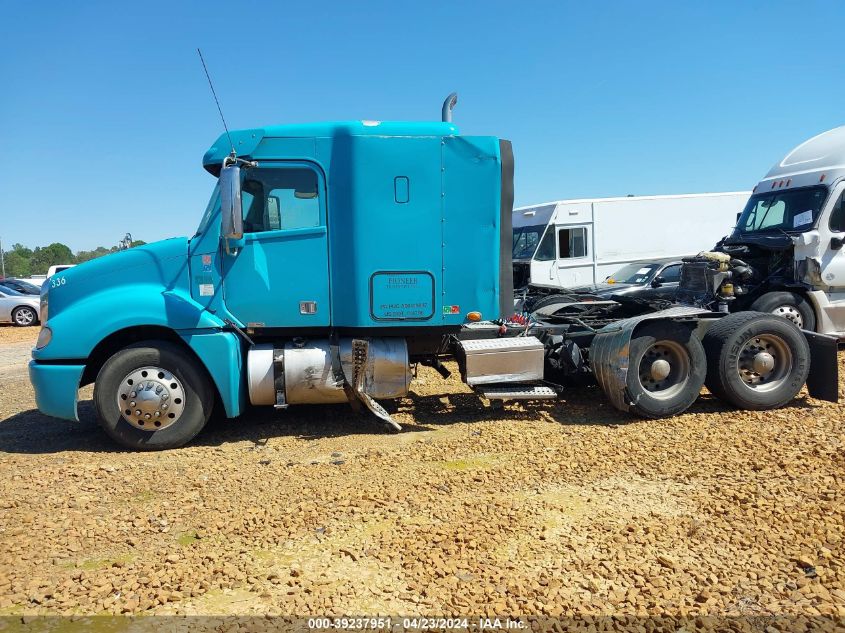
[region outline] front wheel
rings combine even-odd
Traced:
[[[629,348],[629,366],[626,383],[630,411],[643,417],[654,418],[668,417],[682,413],[696,400],[704,383],[706,368],[705,354],[701,342],[688,327],[673,322],[654,322],[645,324],[632,337]]]
[[[739,312],[719,319],[709,330],[703,339],[708,364],[706,386],[717,397],[739,408],[754,410],[766,410],[782,407],[795,397],[806,382],[810,367],[810,351],[808,342],[796,325],[788,320],[768,314],[753,312]]]
[[[766,292],[753,302],[750,307],[751,311],[773,314],[790,320],[799,328],[811,331],[816,331],[816,319],[814,311],[807,299],[796,293],[786,291]]]
[[[21,306],[14,309],[12,313],[12,321],[16,327],[23,327],[35,325],[38,321],[38,316],[36,310],[28,306]]]
[[[96,377],[93,397],[101,426],[113,440],[125,447],[140,450],[162,450],[182,446],[194,438],[202,429],[211,415],[214,401],[212,387],[204,370],[193,356],[171,343],[160,341],[146,341],[121,350],[106,361]]]

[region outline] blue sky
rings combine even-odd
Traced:
[[[0,77],[4,89],[0,105],[0,237],[6,247],[17,241],[32,246],[63,240],[75,250],[115,244],[127,231],[147,241],[194,232],[214,182],[201,168],[201,157],[222,129],[195,50],[202,47],[230,127],[340,119],[438,119],[441,100],[454,89],[461,95],[454,119],[463,133],[496,135],[513,140],[516,161],[516,203],[524,204],[562,198],[749,189],[789,149],[813,134],[845,123],[845,89],[841,29],[845,4],[830,2],[443,2],[133,2],[2,2]]]

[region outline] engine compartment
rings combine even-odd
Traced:
[[[723,312],[746,309],[755,299],[771,289],[800,286],[795,273],[794,250],[792,241],[788,235],[776,235],[758,239],[739,240],[725,237],[712,251],[700,253],[693,257],[684,258],[677,298],[678,302]]]

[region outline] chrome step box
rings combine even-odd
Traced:
[[[471,386],[493,384],[534,382],[543,379],[544,357],[544,346],[535,336],[468,340],[460,341],[458,347],[458,358],[464,382]]]

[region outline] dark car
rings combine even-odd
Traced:
[[[625,265],[610,276],[602,283],[589,286],[584,286],[570,289],[570,291],[580,293],[587,293],[604,298],[608,298],[614,295],[627,295],[640,292],[647,289],[660,288],[668,292],[679,285],[682,261],[673,260],[657,260],[649,262],[637,262]]]
[[[21,294],[28,295],[39,295],[41,289],[37,286],[28,282],[16,279],[0,279],[0,288],[4,287],[9,288]]]
[[[675,259],[664,259],[626,264],[606,279],[604,283],[569,288],[538,297],[533,301],[522,304],[531,312],[542,310],[547,314],[555,311],[555,306],[575,302],[611,300],[615,297],[635,299],[673,301],[678,290],[682,261]]]

